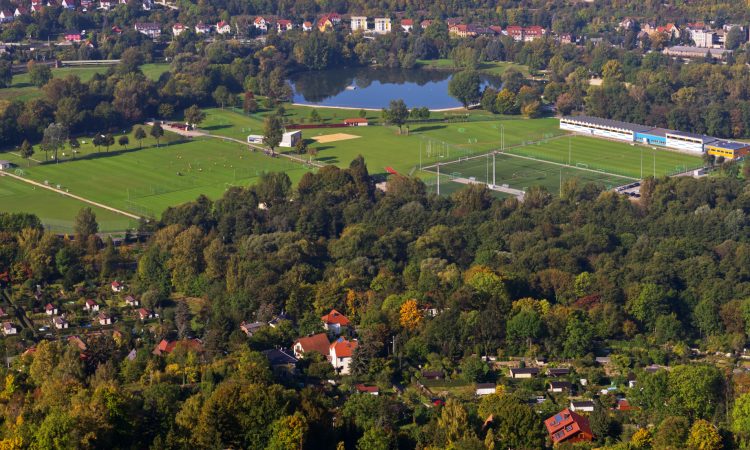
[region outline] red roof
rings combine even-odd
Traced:
[[[300,338],[295,341],[294,346],[295,347],[300,344],[304,353],[314,351],[327,356],[329,352],[329,346],[330,344],[327,335],[324,333],[320,333],[314,335]]]
[[[219,23],[218,21],[217,28],[221,28],[228,25],[225,21],[220,21]]]
[[[56,308],[50,303],[48,303],[45,307],[46,310],[53,310]]]
[[[183,346],[189,349],[200,353],[203,349],[201,341],[197,339],[189,339],[178,341],[168,341],[164,338],[155,348],[152,353],[156,355],[168,354],[175,350],[179,346]]]
[[[365,118],[348,118],[343,120],[345,124],[356,123],[368,123],[368,120]]]
[[[400,23],[402,24],[400,25],[411,26],[413,25],[413,20],[411,19],[402,19]]]
[[[545,425],[552,441],[555,444],[564,441],[574,442],[579,441],[589,441],[594,439],[590,428],[588,419],[573,412],[566,408],[557,414],[545,420]]]
[[[331,312],[321,317],[321,320],[326,324],[337,324],[341,326],[349,326],[350,322],[348,318],[334,309],[332,309]]]
[[[349,341],[342,337],[338,339],[330,345],[330,349],[334,350],[336,357],[341,358],[352,357],[354,351],[358,346],[357,340]]]
[[[375,393],[379,392],[379,390],[378,386],[371,386],[363,384],[357,384],[355,387],[358,392],[367,393]]]

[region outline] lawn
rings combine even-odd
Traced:
[[[582,136],[571,136],[567,138],[550,139],[546,142],[509,149],[510,153],[566,164],[576,165],[615,174],[638,178],[655,175],[660,176],[669,175],[702,166],[702,158],[698,156],[640,145],[624,143]]]
[[[262,173],[272,171],[286,171],[295,183],[308,170],[302,166],[283,158],[271,158],[260,153],[250,152],[245,145],[208,138],[182,142],[169,133],[171,144],[158,147],[150,145],[139,150],[136,145],[127,150],[92,152],[88,141],[82,148],[82,153],[74,160],[67,160],[60,163],[33,164],[29,167],[16,156],[7,154],[2,156],[18,164],[25,177],[59,186],[86,198],[141,215],[158,216],[167,207],[193,200],[201,194],[218,199],[230,185],[248,185],[254,183]],[[42,211],[38,213],[44,222],[49,216]]]
[[[0,89],[0,100],[15,100],[26,101],[39,96],[41,91],[30,83],[30,78],[28,73],[24,73],[13,76],[11,87]],[[97,66],[93,67],[67,67],[52,69],[53,78],[63,78],[71,74],[76,75],[80,78],[82,82],[88,82],[96,73],[105,73],[112,66]],[[141,67],[144,74],[152,80],[156,80],[165,72],[169,70],[169,64],[159,63],[146,64]]]
[[[495,184],[500,185],[506,184],[512,188],[526,190],[533,186],[543,186],[550,192],[557,194],[562,183],[571,178],[577,178],[584,182],[590,182],[598,184],[608,189],[634,181],[632,178],[627,178],[614,175],[603,174],[572,167],[567,167],[543,161],[529,159],[501,154],[497,154],[495,160]],[[483,183],[492,183],[492,157],[479,157],[457,162],[441,164],[440,169],[442,178],[441,183],[441,194],[445,183],[448,179],[456,177],[473,179]],[[435,172],[435,168],[430,168],[431,173]]]
[[[505,61],[489,61],[480,63],[477,69],[481,72],[493,75],[500,76],[509,69],[513,68],[519,71],[528,77],[529,75],[529,71],[527,66]],[[418,60],[417,63],[422,67],[449,70],[457,69],[456,68],[452,59],[446,58],[447,59],[423,60]]]
[[[36,187],[8,177],[0,177],[0,201],[2,205],[0,209],[4,212],[21,212],[35,214],[43,219],[44,223],[51,231],[65,233],[73,232],[74,217],[81,208],[89,206],[95,212],[101,231],[118,231],[137,226],[134,221],[124,216],[99,208],[91,206],[87,204],[51,191]]]
[[[477,121],[463,122],[435,122],[409,124],[409,134],[399,135],[396,127],[383,126],[353,127],[333,129],[317,129],[303,130],[303,136],[317,152],[315,159],[320,162],[345,167],[360,154],[364,156],[372,173],[384,173],[386,167],[391,167],[400,172],[409,173],[422,164],[485,152],[499,148],[501,130],[504,130],[506,147],[562,134],[555,119],[541,119],[529,120],[518,118],[509,119],[498,116],[471,115]],[[200,126],[210,133],[244,140],[248,134],[263,134],[262,118],[269,112],[262,112],[249,116],[226,109],[207,109],[207,119]],[[326,143],[316,143],[312,137],[345,132],[358,138]],[[311,107],[289,107],[286,115],[288,122],[297,122],[299,117],[308,117]],[[321,115],[334,111],[345,112],[352,116],[351,111],[321,109]],[[378,112],[368,112],[368,119],[379,117]],[[338,115],[339,120],[346,116]]]

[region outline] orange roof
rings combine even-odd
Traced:
[[[353,351],[358,347],[358,343],[356,340],[348,341],[344,338],[340,338],[330,345],[330,348],[334,350],[336,357],[341,358],[348,357],[352,357]]]
[[[344,123],[368,123],[368,120],[365,118],[346,118],[348,119],[344,119]]]
[[[337,324],[341,326],[349,326],[350,322],[348,318],[336,310],[332,308],[331,312],[321,317],[321,320],[326,324]]]
[[[545,425],[552,441],[555,444],[564,441],[592,440],[593,436],[590,428],[588,419],[573,412],[566,408],[557,414],[545,420]]]
[[[357,384],[355,387],[358,392],[367,393],[375,393],[379,392],[379,390],[378,386],[373,386],[362,384]]]
[[[313,351],[317,352],[323,355],[328,355],[329,349],[330,344],[327,335],[324,333],[320,333],[314,335],[300,338],[295,341],[294,346],[300,344],[303,352],[307,353]]]

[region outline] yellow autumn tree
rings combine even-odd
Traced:
[[[408,330],[414,330],[419,326],[423,318],[419,310],[415,299],[410,299],[403,303],[400,309],[400,324]]]

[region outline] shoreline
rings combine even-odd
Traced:
[[[314,108],[332,109],[351,110],[357,111],[361,110],[370,111],[381,111],[385,108],[369,108],[351,107],[339,106],[317,105],[293,102],[292,105],[295,106],[300,106]],[[432,112],[440,112],[463,111],[468,112],[470,111],[460,106],[458,107],[448,108],[432,109],[428,109]]]

